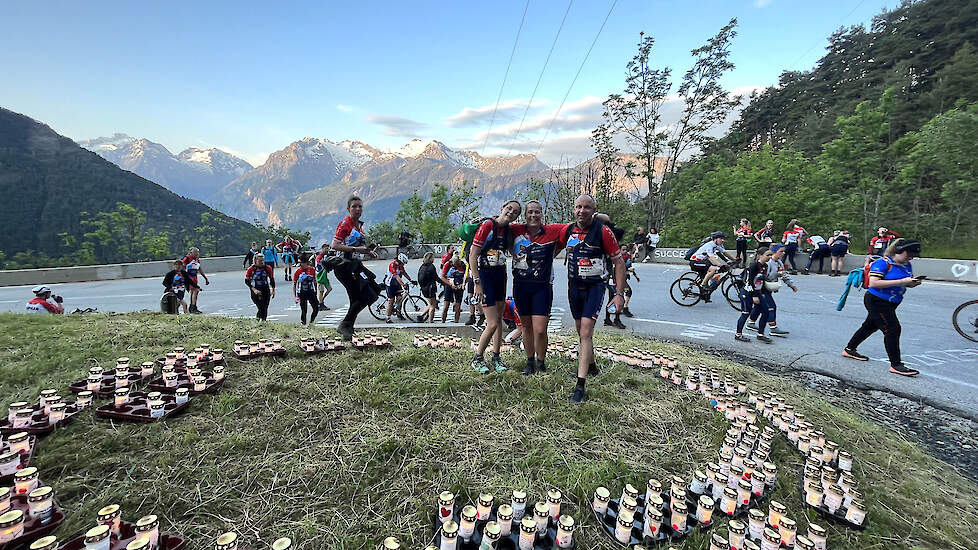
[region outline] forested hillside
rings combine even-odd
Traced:
[[[963,0],[905,1],[899,8],[877,15],[868,29],[858,25],[832,34],[827,52],[811,71],[782,73],[779,84],[756,94],[727,135],[708,147],[703,155],[684,165],[670,184],[672,213],[664,230],[668,240],[686,242],[714,229],[729,229],[742,215],[751,218],[756,228],[770,217],[780,230],[791,218],[799,218],[806,228],[826,236],[836,229],[849,229],[856,238],[856,250],[864,249],[869,236],[881,225],[924,241],[926,254],[974,257],[978,197],[978,2]]]

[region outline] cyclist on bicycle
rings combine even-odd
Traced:
[[[391,316],[394,308],[394,304],[407,286],[402,279],[402,277],[407,279],[411,284],[417,284],[408,274],[404,268],[409,259],[406,254],[400,253],[395,260],[390,263],[388,268],[388,272],[385,276],[386,291],[388,298],[386,310],[386,323],[392,323]]]
[[[732,260],[727,255],[723,247],[727,234],[721,231],[715,231],[710,236],[710,240],[703,244],[694,252],[689,261],[690,269],[700,275],[700,282],[703,287],[702,296],[703,301],[709,303],[711,294],[720,282],[714,278],[721,270],[725,271]]]
[[[405,228],[400,232],[397,250],[398,254],[407,253],[409,247],[411,243],[412,237],[411,233]]]

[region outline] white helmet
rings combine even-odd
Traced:
[[[397,261],[403,264],[409,263],[408,262],[408,258],[406,254],[402,253],[399,253],[397,257]]]
[[[52,292],[51,288],[47,286],[43,285],[40,285],[33,288],[32,292],[37,295],[42,294],[46,292]]]

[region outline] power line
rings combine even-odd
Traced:
[[[517,130],[513,137],[511,144],[507,153],[507,157],[511,153],[520,132],[525,121],[528,111],[537,92],[543,76],[548,65],[569,12],[574,0],[570,0],[564,14],[547,57],[539,75],[530,98],[526,106]]]
[[[511,53],[500,89],[490,120],[489,130],[487,131],[482,150],[482,154],[485,155],[485,149],[487,145],[498,107],[508,76],[518,43],[525,20],[525,18],[530,0],[526,0],[521,20]]]
[[[584,67],[613,10],[616,5],[618,0],[614,0],[605,17],[589,48],[570,85],[555,113],[548,127],[544,137],[541,141],[534,155],[538,155],[550,133],[555,122],[572,89]]]
[[[839,24],[841,27],[848,19],[866,0],[860,0],[842,19]],[[819,45],[819,42],[811,46],[800,55],[789,67],[793,67],[800,61],[813,49]]]

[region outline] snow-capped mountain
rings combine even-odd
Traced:
[[[164,145],[145,139],[135,138],[119,132],[112,136],[80,141],[79,145],[98,154],[122,168],[155,182],[180,195],[208,203],[223,186],[253,169],[249,163],[224,151],[215,148],[203,149],[191,147],[174,156]]]

